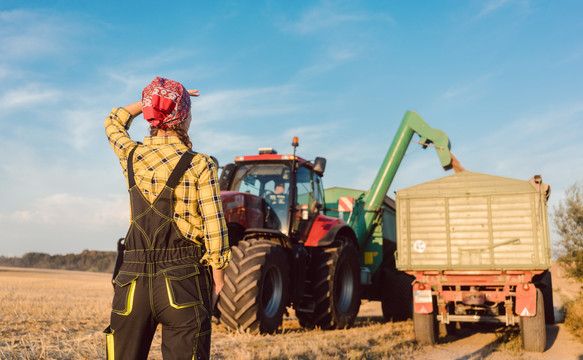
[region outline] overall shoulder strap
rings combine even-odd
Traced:
[[[173,189],[177,186],[179,181],[184,174],[188,169],[194,156],[197,154],[193,150],[189,150],[183,154],[176,166],[169,177],[166,186]]]
[[[133,156],[138,146],[137,144],[130,152],[128,156],[127,164],[128,180],[128,188],[130,189],[134,187],[136,185],[134,176],[133,161]]]

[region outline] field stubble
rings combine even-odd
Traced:
[[[19,359],[105,359],[105,339],[102,331],[109,323],[110,302],[113,294],[109,274],[51,270],[7,268],[0,268],[0,359],[14,360]],[[331,331],[307,330],[300,328],[292,313],[284,319],[283,327],[277,334],[256,336],[245,333],[232,333],[219,324],[214,324],[211,354],[213,359],[312,359],[316,358],[357,359],[412,359],[419,347],[414,340],[413,327],[411,321],[391,324],[383,323],[379,313],[365,303],[353,329]],[[161,359],[160,348],[160,327],[154,339],[149,359]]]
[[[442,335],[439,346],[419,346],[415,340],[412,321],[393,323],[383,323],[379,303],[364,301],[353,329],[326,331],[301,329],[292,312],[284,318],[283,326],[276,335],[252,335],[240,332],[229,332],[222,324],[214,324],[211,353],[213,359],[367,359],[515,359],[583,358],[582,344],[561,339],[562,329],[556,326],[546,328],[560,336],[553,340],[551,349],[542,354],[525,354],[520,349],[520,335],[517,327],[472,327],[461,331],[456,335]],[[0,268],[0,360],[41,359],[75,360],[80,359],[105,359],[105,339],[102,331],[109,324],[110,304],[113,293],[109,274],[53,270]],[[558,276],[554,281],[555,306],[560,309],[566,304],[563,300],[576,298],[580,291],[579,285],[566,283],[564,277]],[[149,360],[163,359],[160,352],[161,332],[159,328],[152,345]]]

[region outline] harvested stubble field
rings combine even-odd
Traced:
[[[0,268],[0,359],[105,359],[105,345],[102,331],[108,324],[111,298],[113,293],[109,274],[35,269]],[[353,359],[372,358],[409,359],[419,347],[414,340],[412,322],[384,324],[378,312],[374,315],[359,316],[354,329],[331,331],[308,331],[301,328],[293,316],[286,317],[281,331],[276,335],[256,336],[245,333],[231,333],[219,324],[213,324],[212,359],[307,359],[322,358]],[[160,330],[154,338],[150,359],[162,359],[160,351]]]
[[[520,336],[517,328],[481,328],[459,331],[458,335],[442,337],[438,346],[419,346],[414,339],[412,320],[396,323],[385,323],[382,319],[379,302],[364,302],[354,327],[346,330],[325,331],[301,329],[293,313],[285,318],[282,329],[275,335],[254,335],[228,332],[221,324],[214,324],[211,354],[212,359],[437,359],[583,359],[583,345],[569,338],[563,339],[565,335],[569,336],[562,326],[547,326],[550,349],[541,354],[525,354],[520,351]],[[105,343],[102,331],[108,324],[111,298],[113,293],[109,274],[51,270],[8,268],[0,268],[0,359],[105,359]],[[159,330],[153,343],[149,359],[161,359],[160,346],[161,335]],[[555,306],[563,292],[555,288]]]

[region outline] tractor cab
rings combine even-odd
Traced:
[[[267,229],[279,232],[295,242],[305,240],[315,217],[324,214],[324,192],[321,178],[325,167],[325,159],[319,158],[312,162],[295,155],[279,155],[273,148],[259,148],[259,155],[237,156],[234,163],[225,166],[220,178],[221,195],[231,244],[236,244],[243,236],[246,229]]]

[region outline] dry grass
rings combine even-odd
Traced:
[[[12,360],[19,359],[101,359],[105,357],[103,329],[108,325],[112,291],[109,274],[51,270],[0,268],[0,359]],[[300,328],[292,314],[286,318],[279,334],[256,336],[245,333],[230,333],[220,324],[214,326],[212,345],[212,359],[309,359],[318,358],[341,359],[411,359],[419,348],[414,339],[412,321],[384,325],[381,321],[378,303],[365,303],[362,307],[361,315],[352,329],[332,331],[308,331]],[[153,341],[150,359],[161,359],[160,348],[160,332]]]
[[[338,359],[412,359],[419,347],[414,340],[412,325],[410,321],[401,323],[385,324],[374,321],[363,321],[361,317],[361,322],[356,324],[354,328],[344,330],[328,331],[315,330],[309,331],[301,329],[295,320],[288,320],[284,322],[284,329],[280,334],[271,335],[255,336],[243,333],[229,333],[218,327],[213,339],[213,356],[217,359],[235,358],[240,359],[313,359],[317,358]]]
[[[494,332],[496,336],[496,340],[495,345],[498,351],[504,351],[509,354],[516,356],[522,353],[522,342],[520,334],[519,326],[514,326],[512,327],[501,327]]]
[[[579,296],[577,299],[569,303],[566,307],[565,324],[572,334],[577,337],[581,341],[583,341],[583,296]]]
[[[109,322],[110,304],[113,293],[108,274],[52,270],[0,268],[0,359],[12,360],[29,359],[105,359],[105,339],[102,332]],[[432,348],[419,346],[414,338],[412,322],[383,323],[378,302],[364,302],[354,327],[344,330],[327,331],[302,329],[291,312],[285,319],[280,332],[272,335],[254,335],[228,332],[222,324],[214,324],[211,354],[213,359],[389,359],[424,359]],[[501,356],[517,357],[521,354],[518,327],[502,328],[496,329],[485,329],[489,333],[495,332],[496,338],[491,351]],[[574,327],[573,331],[583,338],[583,297],[570,306],[566,325]],[[456,346],[460,340],[476,332],[472,330],[457,335],[442,337],[440,348],[449,349],[449,344]],[[154,339],[149,359],[161,360],[159,331]]]
[[[104,274],[41,270],[25,270],[19,271],[0,269],[0,324],[0,359],[92,359],[103,358],[101,331],[105,328],[109,306],[107,298],[112,295],[112,288]]]

